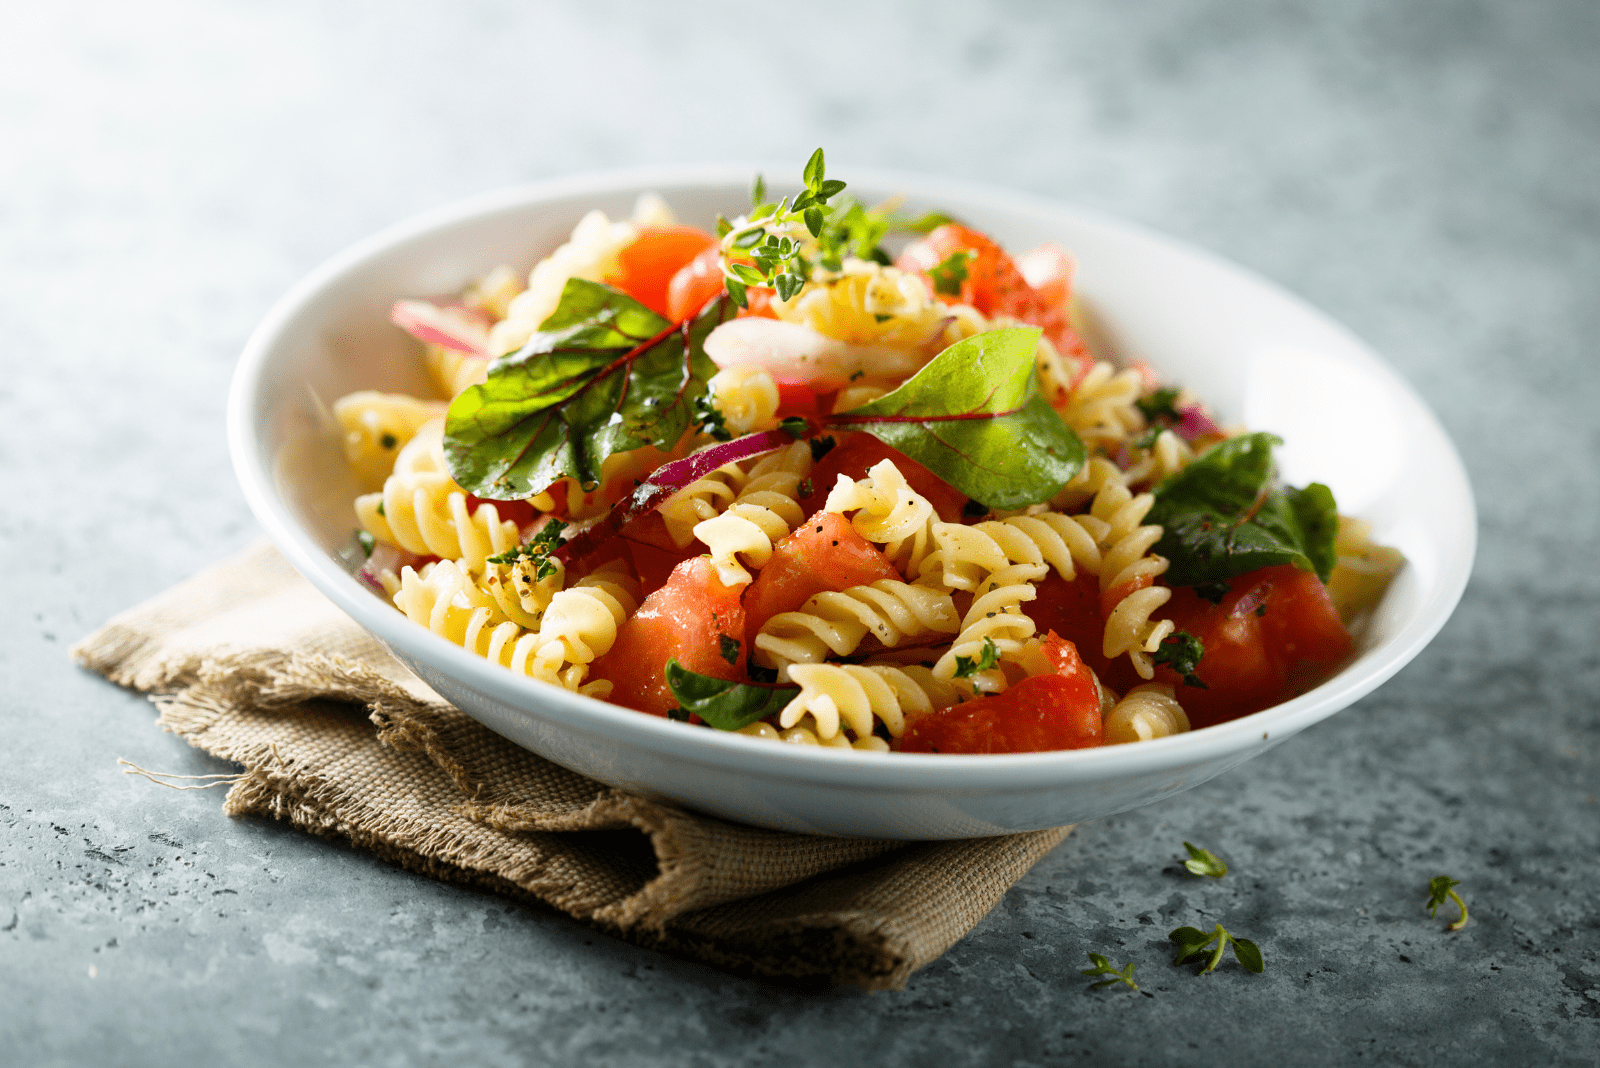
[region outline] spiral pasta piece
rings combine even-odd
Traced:
[[[789,680],[789,666],[798,663],[819,663],[831,656],[852,655],[869,634],[886,647],[897,646],[904,638],[957,633],[959,620],[949,593],[890,579],[886,579],[836,592],[829,590],[811,597],[799,610],[777,614],[765,623],[755,638],[755,657],[762,666],[778,669],[780,682]]]
[[[1184,733],[1190,729],[1189,719],[1176,699],[1172,687],[1160,684],[1147,683],[1135,687],[1106,714],[1103,721],[1103,745],[1123,744]]]
[[[709,379],[707,387],[713,404],[724,417],[726,429],[735,436],[776,427],[776,412],[780,403],[780,395],[776,382],[767,370],[751,365],[737,365],[723,369]]]
[[[415,553],[435,555],[448,560],[460,560],[472,572],[482,573],[486,557],[504,552],[519,545],[519,529],[513,520],[501,520],[494,504],[485,502],[469,514],[465,494],[446,473],[426,472],[392,474],[385,482],[383,492],[359,496],[354,504],[362,526],[377,539]]]
[[[875,735],[852,739],[846,732],[839,732],[826,739],[819,737],[815,720],[808,715],[804,717],[794,726],[781,730],[764,721],[758,721],[740,729],[737,733],[766,740],[795,744],[881,752],[889,751],[889,743]]]
[[[825,744],[847,729],[859,740],[873,736],[876,722],[882,722],[892,738],[904,733],[906,713],[925,713],[947,704],[935,704],[935,697],[942,697],[941,690],[923,686],[911,671],[887,665],[793,664],[791,678],[802,690],[778,715],[779,728],[792,729],[808,716],[814,721],[816,737]]]
[[[729,463],[712,471],[676,492],[663,503],[658,510],[670,537],[679,548],[686,548],[695,538],[694,528],[698,524],[721,514],[737,497],[748,478],[738,463]]]
[[[1113,452],[1131,436],[1145,426],[1145,420],[1135,403],[1143,393],[1143,379],[1137,370],[1129,369],[1119,372],[1107,361],[1096,362],[1070,394],[1065,404],[1058,408],[1064,421],[1077,432],[1091,452]]]
[[[878,263],[852,258],[844,260],[839,274],[806,283],[798,293],[785,301],[774,301],[770,307],[779,319],[805,325],[825,336],[853,344],[881,344],[912,348],[926,345],[939,331],[945,315],[943,304],[934,298],[920,277]]]
[[[1341,617],[1348,625],[1362,613],[1375,606],[1404,562],[1404,556],[1397,550],[1371,541],[1372,524],[1362,520],[1340,516],[1335,544],[1336,564],[1328,582],[1328,589]]]
[[[981,522],[973,525],[934,523],[933,536],[938,547],[924,567],[925,575],[937,575],[945,587],[973,592],[1021,581],[1038,582],[1053,568],[1065,579],[1074,579],[1078,565],[1093,575],[1099,573],[1103,561],[1095,535],[1103,531],[1099,523],[1085,525],[1082,517],[1043,512]]]
[[[342,432],[341,444],[347,460],[364,490],[377,491],[392,471],[398,454],[424,426],[437,419],[442,421],[446,406],[443,402],[422,400],[408,395],[365,390],[345,395],[333,404],[333,414]]]
[[[829,493],[824,508],[840,514],[852,512],[851,523],[856,532],[868,541],[876,543],[905,578],[920,581],[928,559],[935,549],[934,530],[938,517],[931,503],[910,487],[893,461],[885,459],[869,469],[865,478],[853,481],[842,473]]]
[[[1170,620],[1155,621],[1151,616],[1171,598],[1171,589],[1153,584],[1168,568],[1168,560],[1148,551],[1161,539],[1164,529],[1157,525],[1140,525],[1155,502],[1151,494],[1134,495],[1128,488],[1121,470],[1108,460],[1096,457],[1071,481],[1058,498],[1093,493],[1089,517],[1104,525],[1100,541],[1103,556],[1099,573],[1101,592],[1122,589],[1129,591],[1114,608],[1105,625],[1102,652],[1109,659],[1126,653],[1140,678],[1152,679],[1154,671],[1151,655],[1176,627]]]
[[[1036,598],[1038,592],[1029,582],[1018,583],[990,588],[974,599],[950,648],[938,659],[932,670],[936,677],[946,680],[953,679],[957,669],[956,658],[961,657],[976,661],[982,657],[986,643],[992,642],[1000,658],[1014,659],[1023,653],[1025,644],[1037,631],[1033,619],[1023,612],[1021,605]],[[971,674],[966,680],[979,692],[998,692],[1006,688],[1007,679],[1002,668],[996,667]]]
[[[581,579],[572,587],[555,594],[544,612],[536,641],[539,657],[546,661],[557,658],[566,663],[586,665],[609,651],[623,622],[637,609],[640,590],[637,581],[620,561],[614,561]]]
[[[708,547],[712,562],[725,586],[747,585],[753,579],[745,565],[759,570],[771,557],[774,545],[803,522],[806,516],[798,501],[800,484],[810,472],[812,462],[809,445],[797,440],[791,446],[757,462],[735,499],[721,514],[694,525],[692,534]]]
[[[489,358],[465,353],[438,344],[426,344],[423,353],[423,361],[430,378],[443,394],[452,399],[472,386],[486,382]]]
[[[1196,454],[1189,444],[1170,429],[1163,429],[1147,449],[1134,449],[1131,463],[1124,472],[1124,479],[1128,485],[1153,485],[1182,470],[1194,460]]]

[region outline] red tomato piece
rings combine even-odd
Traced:
[[[1201,640],[1206,650],[1194,673],[1208,688],[1185,686],[1180,676],[1165,666],[1157,667],[1157,679],[1178,687],[1178,698],[1196,728],[1228,721],[1280,703],[1295,695],[1289,670],[1298,663],[1328,664],[1347,653],[1351,639],[1340,620],[1325,587],[1315,575],[1288,564],[1237,576],[1228,583],[1229,591],[1217,605],[1199,597],[1191,587],[1179,588],[1160,614]]]
[[[745,613],[740,601],[741,587],[723,586],[708,558],[699,555],[680,562],[660,589],[646,597],[636,613],[623,623],[612,649],[593,664],[590,677],[610,680],[614,685],[610,701],[661,717],[678,705],[665,680],[666,661],[674,657],[685,668],[707,676],[731,680],[743,679],[746,655],[744,645]],[[732,662],[724,654],[726,638],[736,650]]]
[[[1103,684],[1120,693],[1141,682],[1126,656],[1109,659],[1103,656],[1104,621],[1103,600],[1097,577],[1081,571],[1069,582],[1053,572],[1037,584],[1038,596],[1026,609],[1040,631],[1057,633],[1074,645],[1084,663],[1094,671]]]
[[[868,433],[833,433],[837,443],[814,467],[811,476],[814,490],[813,495],[799,499],[803,509],[820,509],[841,473],[855,480],[863,479],[871,467],[885,459],[893,460],[911,488],[929,500],[944,522],[961,522],[963,509],[969,499],[920,464]]]
[[[986,316],[1005,315],[1041,328],[1045,336],[1062,356],[1077,363],[1080,377],[1092,363],[1086,348],[1068,320],[1064,299],[1053,299],[1062,288],[1052,280],[1043,293],[1030,286],[1016,262],[987,235],[957,224],[946,224],[904,249],[895,266],[930,278],[927,274],[954,253],[965,250],[973,254],[966,266],[968,275],[957,295],[937,294],[941,299],[951,303],[968,303]]]
[[[718,240],[710,233],[685,225],[645,228],[635,241],[620,251],[616,271],[607,281],[655,311],[676,321],[682,320],[672,315],[669,290],[678,273],[696,261],[706,249],[715,250]]]
[[[919,716],[910,722],[899,742],[900,751],[947,753],[1020,753],[1096,747],[1103,742],[1103,726],[1098,697],[1080,663],[1078,676],[1044,675],[1024,679],[1001,693]]]
[[[1055,305],[1064,305],[1070,297],[1075,270],[1075,263],[1071,257],[1060,245],[1053,242],[1046,242],[1016,257],[1017,267],[1026,281],[1039,295],[1042,300]]]
[[[879,549],[858,534],[847,519],[835,513],[818,512],[775,545],[772,557],[748,588],[743,601],[751,640],[771,616],[798,608],[813,595],[825,591],[837,591],[883,579],[900,579],[900,574]]]
[[[667,287],[667,315],[673,322],[681,322],[695,315],[711,300],[724,291],[719,244],[713,244],[702,251],[673,275]]]

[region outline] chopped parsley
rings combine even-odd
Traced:
[[[1152,658],[1154,663],[1168,666],[1183,677],[1184,684],[1201,689],[1209,689],[1194,673],[1204,654],[1204,645],[1198,637],[1185,631],[1176,631],[1163,640]]]
[[[960,296],[963,284],[969,277],[968,263],[975,258],[975,253],[965,248],[953,252],[937,265],[929,270],[928,274],[934,285],[935,292],[941,295]]]
[[[955,657],[955,678],[967,678],[982,671],[994,669],[999,666],[999,652],[992,637],[985,637],[979,656],[975,658],[959,656]]]

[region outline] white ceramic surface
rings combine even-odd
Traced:
[[[753,167],[724,167],[591,176],[507,191],[451,206],[397,225],[334,258],[289,292],[261,323],[242,353],[229,402],[229,437],[235,468],[252,508],[283,553],[315,586],[383,641],[439,693],[502,735],[571,769],[614,785],[750,824],[820,834],[926,839],[998,834],[1077,822],[1147,804],[1205,782],[1357,700],[1394,674],[1436,634],[1460,598],[1471,567],[1477,532],[1471,491],[1458,456],[1435,418],[1404,382],[1356,338],[1303,302],[1235,266],[1137,227],[1020,194],[892,173],[845,176],[863,199],[907,193],[910,209],[945,209],[1017,251],[1053,239],[1074,253],[1091,344],[1103,355],[1142,359],[1209,400],[1221,419],[1280,434],[1282,474],[1291,482],[1322,481],[1332,486],[1343,512],[1371,520],[1378,540],[1398,547],[1409,560],[1342,671],[1299,698],[1242,719],[1170,739],[1087,751],[985,756],[870,754],[777,744],[663,720],[542,686],[474,656],[410,622],[354,579],[343,562],[353,541],[355,483],[346,471],[329,410],[336,397],[367,387],[429,395],[414,342],[387,321],[387,308],[396,297],[450,293],[502,261],[526,268],[562,241],[590,207],[624,216],[642,190],[660,191],[684,221],[703,225],[744,207]]]

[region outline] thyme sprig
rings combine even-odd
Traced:
[[[785,197],[775,202],[765,200],[765,182],[758,176],[752,192],[754,206],[747,217],[731,222],[719,218],[718,229],[722,244],[725,285],[730,296],[739,307],[748,307],[748,287],[773,287],[780,299],[787,300],[810,279],[811,265],[806,254],[806,235],[814,242],[821,242],[829,221],[828,200],[844,190],[846,182],[826,178],[824,151],[819,147],[811,156],[802,173],[805,189],[792,198]],[[819,261],[826,269],[839,270],[841,241],[835,232],[833,239],[820,247]]]
[[[1235,937],[1218,923],[1211,935],[1192,927],[1182,927],[1169,933],[1169,941],[1176,943],[1179,949],[1173,965],[1180,965],[1205,953],[1208,947],[1215,946],[1207,962],[1197,974],[1205,974],[1214,970],[1222,961],[1225,949],[1231,944],[1236,961],[1247,970],[1257,974],[1264,972],[1264,962],[1260,950],[1253,941]]]
[[[1080,970],[1081,974],[1088,976],[1106,975],[1111,977],[1090,985],[1094,990],[1118,984],[1124,984],[1134,991],[1138,991],[1139,987],[1133,980],[1134,962],[1130,962],[1121,968],[1115,968],[1105,956],[1091,952],[1087,956],[1094,967]]]
[[[1459,881],[1443,874],[1430,880],[1429,885],[1430,896],[1426,904],[1430,918],[1434,918],[1439,907],[1453,901],[1460,911],[1460,916],[1456,921],[1448,925],[1447,929],[1453,932],[1461,930],[1468,921],[1468,910],[1462,898],[1453,888],[1460,885]]]

